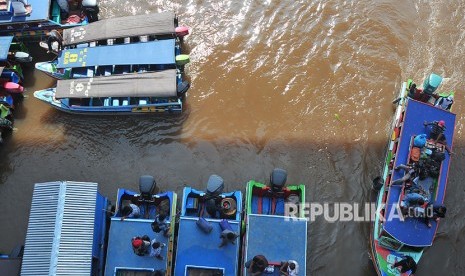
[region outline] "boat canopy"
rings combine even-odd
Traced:
[[[409,156],[411,137],[418,134],[427,133],[427,129],[423,124],[424,120],[430,122],[435,121],[444,120],[447,128],[444,133],[446,137],[447,143],[452,149],[453,138],[455,125],[456,115],[450,112],[435,107],[428,104],[409,99],[407,103],[403,125],[400,136],[400,140],[394,166],[395,167],[401,164],[407,164]],[[401,185],[391,185],[386,205],[386,220],[383,225],[384,230],[400,242],[409,246],[420,247],[431,246],[437,229],[437,223],[431,219],[432,226],[430,229],[421,219],[412,218],[408,218],[402,221],[398,218],[389,217],[393,214],[398,215],[397,208],[401,191]],[[441,166],[436,195],[433,203],[438,204],[442,204],[444,200],[450,163],[450,156],[446,154]],[[393,170],[393,180],[400,179],[403,175],[402,170],[397,171]]]
[[[51,0],[28,0],[27,2],[32,8],[32,12],[28,16],[22,15],[18,16],[14,16],[13,11],[4,12],[0,13],[0,25],[20,24],[30,22],[44,21],[49,19],[50,10],[51,4]],[[11,1],[6,1],[9,2]]]
[[[62,80],[58,80],[56,89],[55,98],[81,98],[104,97],[177,97],[177,85],[176,87],[177,76],[176,69],[170,69],[161,71],[149,73],[138,73],[118,75],[102,77]]]
[[[87,275],[91,275],[92,267],[95,217],[101,212],[96,212],[98,194],[97,190],[98,184],[94,183],[66,181],[68,182],[57,182],[37,183],[34,188],[21,271],[22,276],[36,275]]]
[[[1,36],[0,39],[0,61],[4,61],[7,60],[10,47],[11,44],[13,39],[13,36]]]
[[[146,35],[169,35],[175,33],[175,14],[172,12],[165,12],[161,13],[156,13],[132,16],[112,18],[94,22],[84,26],[76,27],[64,30],[63,33],[63,45],[69,45],[114,38],[130,37]]]
[[[145,42],[130,44],[81,48],[63,50],[58,58],[57,68],[70,68],[96,66],[115,65],[128,65],[141,64],[164,65],[175,64],[175,39],[166,39],[155,41]]]

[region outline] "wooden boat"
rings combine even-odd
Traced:
[[[425,83],[423,91],[430,90],[430,94],[420,98],[421,102],[406,96],[412,96],[412,81],[404,82],[400,91],[399,97],[396,102],[397,106],[392,126],[391,134],[381,177],[379,182],[375,182],[374,189],[379,190],[376,202],[377,210],[370,237],[371,241],[371,257],[378,275],[400,275],[399,270],[391,267],[397,262],[408,256],[412,257],[414,261],[418,263],[425,249],[432,245],[439,225],[435,220],[431,220],[431,228],[424,221],[423,216],[406,216],[400,212],[400,204],[404,196],[408,193],[405,185],[391,185],[392,181],[399,179],[404,175],[403,170],[393,170],[401,164],[411,164],[418,163],[419,159],[412,157],[411,152],[414,136],[428,132],[424,125],[425,121],[443,120],[447,127],[445,134],[447,144],[452,147],[456,115],[447,110],[435,107],[430,95],[436,90],[440,83],[435,76],[430,76]],[[442,162],[438,176],[433,178],[432,185],[426,189],[424,198],[432,204],[438,205],[444,203],[448,172],[451,160],[449,155],[445,153],[445,158]],[[443,152],[445,148],[444,144],[429,140],[423,149],[436,149]],[[408,275],[412,274],[412,270],[401,274]],[[435,84],[431,85],[431,79],[436,79]]]
[[[225,246],[219,247],[221,241],[220,236],[222,232],[222,225],[229,225],[231,230],[238,233],[241,233],[242,193],[238,191],[223,193],[224,184],[222,178],[216,175],[212,175],[208,182],[206,192],[197,190],[191,187],[185,187],[183,192],[182,207],[181,214],[179,220],[175,265],[174,270],[174,275],[239,275],[239,270],[240,238],[233,244],[229,243]],[[213,204],[209,206],[221,206],[218,210],[212,211],[207,207],[210,202]]]
[[[56,88],[51,88],[34,92],[35,97],[49,104],[56,109],[66,112],[75,114],[106,115],[119,115],[155,113],[163,112],[170,113],[178,113],[182,112],[182,102],[183,96],[189,87],[188,82],[182,80],[176,69],[167,70],[148,73],[123,74],[118,76],[100,77],[81,79],[58,80]]]
[[[183,67],[189,60],[188,55],[182,55],[180,46],[175,39],[165,39],[155,41],[109,46],[91,47],[70,49],[66,49],[60,52],[59,56],[54,61],[36,63],[35,68],[52,77],[58,79],[83,78],[88,78],[98,76],[108,76],[125,74],[135,72],[149,72],[161,70],[178,68],[182,72]]]
[[[5,0],[0,2],[0,35],[12,35],[29,41],[34,40],[39,40],[47,35],[51,29],[60,30],[67,28],[87,24],[98,19],[98,9],[96,0],[83,0],[81,6],[69,6],[69,11],[70,17],[66,18],[62,18],[62,14],[60,6],[57,0],[28,0],[26,5],[19,1]],[[82,11],[86,16],[81,18]]]
[[[305,185],[296,185],[285,187],[285,183],[287,178],[287,172],[281,169],[275,169],[272,173],[270,184],[266,185],[252,180],[248,182],[246,192],[245,233],[243,245],[242,275],[248,275],[244,264],[257,255],[264,255],[267,259],[269,265],[266,272],[272,275],[281,275],[280,272],[281,261],[295,260],[298,264],[302,275],[305,275],[307,269],[306,265],[307,233],[307,221],[304,217],[305,189]],[[292,216],[287,216],[286,211],[286,204],[292,204],[293,208]]]
[[[172,12],[167,12],[146,14],[112,18],[102,20],[85,25],[66,29],[63,32],[61,44],[66,49],[78,47],[92,47],[106,45],[113,45],[152,41],[156,39],[176,38],[180,40],[189,33],[189,29],[184,26],[178,26],[178,17]],[[49,42],[52,47],[52,51],[59,53],[59,37],[56,39],[49,36],[48,40],[40,43],[41,47],[49,50]]]
[[[104,275],[151,275],[158,270],[165,271],[167,276],[171,275],[173,256],[173,247],[177,197],[176,193],[169,191],[170,192],[157,193],[156,185],[153,176],[141,176],[139,183],[140,192],[138,193],[125,189],[118,189],[115,215],[111,218],[110,229],[108,235],[108,241],[105,271]],[[139,256],[134,253],[131,247],[131,238],[138,236],[140,237],[146,234],[151,240],[155,239],[159,242],[166,244],[161,253],[163,260],[148,256]],[[161,232],[157,233],[153,231],[151,225],[158,214],[165,214],[170,225],[168,237]],[[136,218],[127,218],[123,220],[121,211],[124,205],[135,204],[140,208],[140,217]]]

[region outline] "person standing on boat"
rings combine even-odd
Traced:
[[[160,260],[162,260],[164,259],[162,255],[161,257],[161,252],[162,248],[166,247],[166,244],[164,243],[157,242],[156,239],[153,239],[151,242],[150,254],[149,255],[150,257],[154,257]]]
[[[236,240],[239,236],[239,234],[235,232],[228,229],[224,229],[226,230],[223,230],[220,236],[221,240],[222,240],[220,246],[219,244],[219,248],[225,246],[229,241],[231,244],[235,244]]]
[[[396,268],[402,273],[404,273],[409,271],[412,273],[409,275],[414,275],[415,271],[416,273],[417,265],[414,259],[410,256],[406,256],[405,258],[398,262],[397,261],[390,267],[392,268]]]
[[[136,218],[140,217],[140,208],[136,205],[131,203],[131,204],[124,206],[122,210],[122,214],[121,221],[122,221],[127,218]]]
[[[143,256],[149,254],[150,247],[151,245],[150,238],[146,235],[145,235],[141,237],[137,236],[132,238],[131,241],[132,247],[135,254],[139,256]]]
[[[261,275],[265,270],[268,266],[268,261],[265,256],[261,255],[257,255],[253,257],[253,259],[248,261],[244,264],[247,269],[248,275],[255,276]]]

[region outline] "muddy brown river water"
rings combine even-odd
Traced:
[[[465,61],[465,2],[456,0],[446,1],[265,1],[235,0],[143,1],[101,0],[101,18],[173,10],[179,15],[180,24],[191,27],[191,33],[184,41],[184,52],[190,53],[191,62],[187,67],[187,75],[192,84],[188,93],[184,114],[173,117],[147,116],[123,117],[81,117],[61,113],[34,98],[31,92],[53,85],[55,81],[29,67],[26,84],[28,97],[18,106],[15,131],[0,149],[0,251],[8,252],[17,244],[24,243],[34,183],[59,180],[91,181],[98,182],[100,191],[114,201],[118,187],[136,189],[140,174],[153,174],[161,188],[174,190],[180,194],[185,184],[203,189],[210,174],[217,173],[225,179],[227,189],[245,189],[245,183],[251,179],[266,181],[274,166],[288,169],[288,183],[304,183],[307,187],[307,200],[311,202],[366,202],[371,200],[371,181],[380,171],[393,113],[391,102],[397,94],[402,80],[412,78],[419,84],[432,71],[446,78],[440,90],[455,90],[456,94],[454,111],[458,114],[454,142],[454,152],[445,202],[448,207],[447,218],[442,221],[433,247],[427,249],[419,265],[418,275],[465,275],[465,211],[464,206],[465,138],[463,132]],[[326,222],[322,217],[309,224],[308,239],[307,275],[373,275],[374,271],[368,257],[370,224],[366,222]],[[41,49],[34,49],[39,61],[48,58]]]

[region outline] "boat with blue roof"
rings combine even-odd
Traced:
[[[161,275],[172,275],[173,247],[175,224],[177,194],[171,191],[163,192],[159,192],[153,176],[148,175],[140,176],[139,183],[139,192],[135,192],[127,189],[118,189],[115,213],[111,218],[110,229],[108,235],[108,240],[105,270],[105,275],[152,275],[156,272],[164,274]],[[153,226],[160,216],[164,217],[163,223],[166,227],[163,232]],[[156,254],[152,254],[153,244],[159,243],[160,250]],[[147,247],[142,248],[143,243],[141,239],[147,244]],[[132,211],[129,213],[125,213],[128,208]]]
[[[305,190],[305,185],[290,185],[286,187],[287,174],[285,170],[277,168],[271,173],[269,185],[252,180],[247,183],[245,209],[245,232],[243,244],[241,275],[249,275],[250,271],[258,268],[253,264],[258,256],[267,260],[259,270],[265,275],[282,275],[281,271],[288,273],[291,269],[295,274],[300,271],[300,275],[305,275],[307,270],[306,262],[307,250],[307,220],[304,216]]]
[[[98,6],[96,0],[71,1],[51,0],[30,0],[26,1],[14,0],[4,0],[0,2],[0,35],[12,35],[27,41],[44,39],[52,29],[61,30],[65,28],[87,24],[98,20]]]
[[[125,74],[117,76],[73,79],[57,81],[57,87],[34,92],[34,97],[47,103],[57,109],[71,114],[92,115],[127,115],[157,113],[181,113],[185,94],[189,87],[189,83],[182,80],[182,76],[178,73],[176,68],[148,73],[139,73]]]
[[[181,214],[179,219],[176,252],[176,257],[174,269],[174,275],[239,275],[240,251],[240,247],[241,241],[239,237],[241,230],[242,200],[242,195],[241,191],[223,192],[224,186],[224,181],[219,175],[211,175],[208,181],[206,191],[197,190],[191,187],[185,187],[183,193]]]
[[[40,71],[58,80],[76,78],[88,78],[100,76],[111,76],[139,72],[150,72],[168,69],[178,69],[180,74],[183,73],[184,65],[188,63],[189,59],[188,55],[181,54],[181,47],[178,41],[173,38],[159,40],[124,44],[79,48],[66,49],[60,52],[57,58],[53,61],[36,63],[35,67]]]
[[[378,275],[413,275],[417,269],[417,265],[425,250],[432,246],[439,226],[439,218],[444,217],[446,209],[444,203],[449,171],[456,116],[451,110],[454,92],[435,93],[442,81],[442,77],[436,74],[431,74],[425,81],[421,89],[411,80],[403,83],[398,98],[394,102],[397,106],[392,124],[389,142],[381,177],[374,180],[373,186],[378,192],[376,203],[377,209],[370,237],[371,241],[371,258]]]

